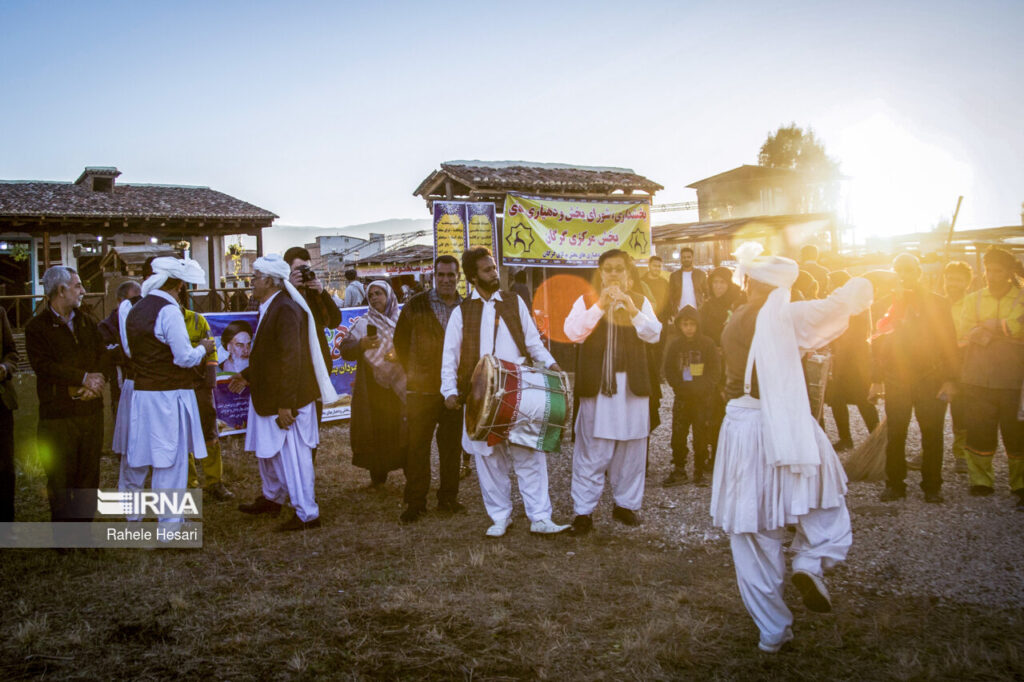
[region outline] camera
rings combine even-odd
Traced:
[[[303,284],[310,282],[316,279],[316,275],[312,268],[308,265],[303,265],[298,268],[300,274],[301,280]]]

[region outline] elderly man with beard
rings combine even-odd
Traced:
[[[516,294],[501,291],[497,267],[489,250],[481,247],[464,251],[461,264],[467,279],[474,287],[473,293],[452,312],[445,333],[441,374],[441,393],[449,410],[461,412],[469,393],[471,376],[480,358],[489,353],[499,359],[519,364],[533,360],[540,361],[549,369],[561,371],[544,345],[524,302]],[[531,520],[530,533],[553,534],[566,530],[569,526],[552,523],[545,452],[502,441],[492,447],[483,440],[471,440],[463,428],[462,443],[464,450],[475,455],[479,480],[484,503],[493,524],[486,532],[487,537],[502,537],[512,523],[511,472],[516,471],[527,517]]]
[[[759,650],[773,654],[792,638],[792,614],[783,600],[786,526],[795,526],[796,534],[791,543],[793,581],[809,611],[830,612],[831,604],[822,572],[845,558],[852,541],[850,518],[845,502],[846,480],[843,468],[825,433],[811,415],[800,359],[801,349],[820,348],[844,332],[851,316],[867,309],[878,288],[891,282],[891,273],[870,273],[863,278],[855,278],[824,300],[790,302],[790,289],[799,272],[796,262],[782,257],[760,257],[762,246],[748,241],[737,250],[738,277],[747,276],[748,303],[737,310],[722,333],[726,378],[727,414],[723,422],[713,478],[711,512],[714,524],[729,535],[741,598],[760,631]]]
[[[250,393],[245,449],[254,452],[258,459],[262,486],[261,494],[253,503],[239,505],[239,510],[248,514],[278,513],[286,501],[294,508],[295,514],[276,529],[280,531],[304,530],[321,527],[320,512],[315,500],[312,452],[319,442],[315,403],[319,397],[329,404],[337,399],[318,342],[318,329],[306,301],[289,280],[291,269],[279,254],[271,254],[254,262],[253,295],[259,302],[259,316],[248,367],[231,378],[229,389],[239,394],[248,385]]]
[[[47,301],[25,327],[26,351],[35,376],[39,406],[38,437],[39,458],[47,477],[47,492],[53,521],[91,520],[95,512],[96,489],[99,482],[99,462],[103,432],[102,396],[106,360],[96,321],[80,309],[85,290],[76,271],[63,265],[47,268],[42,280]]]
[[[463,301],[457,290],[459,275],[459,263],[452,255],[441,255],[434,263],[434,288],[413,296],[404,306],[397,323],[393,339],[395,351],[407,377],[406,405],[408,418],[408,441],[405,496],[406,509],[400,518],[404,524],[416,521],[426,508],[426,498],[429,490],[431,440],[436,436],[439,458],[438,511],[456,513],[466,510],[458,501],[461,442],[460,435],[461,415],[459,411],[446,409],[440,391],[440,378],[445,330],[452,313]]]
[[[189,451],[198,459],[207,457],[194,386],[195,369],[215,350],[215,343],[208,338],[195,347],[191,344],[180,305],[180,296],[187,283],[206,285],[206,274],[195,260],[160,257],[151,262],[153,273],[142,285],[142,299],[128,313],[126,320],[127,351],[130,355],[135,374],[135,382],[131,397],[126,455],[122,459],[119,490],[138,490],[143,488],[147,475],[152,469],[152,490],[184,489],[187,484]],[[160,522],[180,523],[181,517],[161,517]]]

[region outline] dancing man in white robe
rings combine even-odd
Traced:
[[[466,251],[462,258],[463,271],[475,290],[450,316],[444,339],[441,374],[441,390],[447,409],[462,409],[472,373],[480,357],[490,354],[502,360],[522,365],[529,356],[551,370],[561,371],[544,345],[524,302],[514,293],[499,291],[500,283],[496,265],[490,251],[483,247]],[[545,452],[503,441],[492,447],[484,440],[470,440],[463,424],[462,448],[474,455],[484,504],[493,524],[486,531],[487,537],[502,537],[512,522],[511,475],[515,470],[527,517],[531,520],[530,532],[536,534],[558,534],[570,527],[552,522],[552,508],[549,495]]]
[[[809,611],[830,612],[831,602],[822,576],[825,570],[844,560],[853,539],[845,501],[846,476],[830,441],[811,414],[801,363],[801,351],[821,348],[846,330],[850,317],[866,309],[880,288],[891,286],[893,273],[874,272],[853,279],[823,300],[790,302],[790,288],[799,274],[796,262],[782,257],[760,257],[761,245],[747,242],[737,250],[737,281],[747,278],[748,303],[737,310],[721,334],[726,372],[727,411],[720,435],[714,471],[711,510],[714,524],[729,534],[741,598],[760,631],[759,649],[771,654],[792,638],[793,616],[783,600],[785,526],[796,526],[796,535],[790,547],[794,555],[792,580]]]
[[[294,514],[276,529],[280,531],[304,530],[321,527],[320,511],[315,499],[315,482],[312,453],[319,441],[315,402],[321,396],[326,405],[337,400],[318,342],[319,330],[304,298],[289,281],[290,267],[278,254],[270,254],[254,262],[253,295],[260,301],[258,321],[247,368],[231,378],[229,389],[239,394],[248,386],[250,390],[245,449],[254,452],[258,460],[262,486],[261,494],[253,503],[239,504],[239,510],[248,514],[277,513],[286,502],[294,509]]]
[[[125,351],[131,358],[135,374],[134,388],[129,393],[130,404],[126,454],[122,458],[118,490],[138,490],[143,488],[147,474],[152,470],[151,486],[153,490],[181,490],[187,487],[189,451],[199,460],[207,456],[193,387],[195,370],[215,348],[214,340],[206,340],[194,348],[190,341],[178,300],[187,283],[206,286],[206,274],[195,260],[160,257],[152,261],[153,274],[142,285],[142,299],[128,313],[123,323]],[[183,520],[180,516],[159,518],[161,523],[176,524]]]
[[[631,258],[618,248],[601,254],[598,265],[601,281],[600,294],[591,300],[581,297],[576,300],[564,324],[564,331],[570,341],[582,344],[576,378],[576,394],[580,400],[575,427],[576,439],[573,456],[571,491],[575,514],[571,533],[582,536],[592,529],[592,514],[599,502],[607,476],[614,500],[613,518],[629,527],[638,525],[644,490],[648,434],[650,430],[650,395],[657,385],[657,368],[652,368],[648,345],[659,343],[662,327],[649,300],[632,290],[637,278]]]

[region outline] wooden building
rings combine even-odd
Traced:
[[[271,226],[277,215],[208,187],[117,183],[121,171],[112,167],[87,167],[74,182],[44,181],[0,181],[0,296],[38,297],[41,293],[40,277],[49,265],[61,264],[76,268],[91,295],[106,294],[109,281],[126,273],[124,259],[106,258],[112,248],[139,246],[168,246],[180,254],[185,250],[206,268],[214,294],[223,272],[224,236],[244,234],[256,236],[258,252],[262,252],[262,229]],[[4,304],[9,308],[16,303],[9,299]]]
[[[776,216],[826,211],[824,198],[829,183],[818,181],[796,170],[749,165],[741,166],[694,182],[687,186],[697,191],[699,221],[703,223],[759,216]]]

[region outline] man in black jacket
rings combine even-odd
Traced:
[[[295,515],[277,529],[282,531],[301,530],[320,527],[319,509],[315,500],[312,449],[319,441],[314,403],[321,396],[320,379],[329,383],[322,357],[313,353],[317,343],[310,338],[309,314],[300,302],[304,299],[288,281],[289,267],[277,254],[257,259],[254,265],[253,294],[260,301],[258,322],[247,369],[231,378],[230,388],[237,393],[249,385],[250,399],[245,449],[254,452],[258,459],[262,485],[261,495],[252,503],[239,505],[239,510],[249,514],[276,513],[287,500],[295,510]]]
[[[405,502],[407,507],[401,516],[402,523],[414,523],[425,510],[430,480],[430,448],[435,432],[439,455],[440,486],[437,493],[438,510],[451,513],[464,511],[465,507],[457,502],[459,483],[461,443],[461,411],[446,409],[440,391],[440,374],[445,330],[451,313],[463,301],[457,290],[460,267],[457,259],[449,255],[441,255],[434,263],[434,289],[413,296],[403,308],[398,320],[393,340],[396,353],[407,374],[408,446],[406,468]]]
[[[905,443],[911,413],[915,414],[921,432],[922,478],[921,486],[927,503],[941,503],[943,433],[946,404],[955,392],[954,383],[958,375],[960,363],[955,329],[949,301],[925,288],[920,281],[922,269],[916,256],[905,252],[894,259],[892,267],[901,283],[889,310],[877,326],[882,333],[873,343],[873,383],[869,392],[869,401],[884,392],[888,434],[886,450],[886,485],[881,501],[893,501],[906,496],[906,472]]]
[[[290,267],[289,281],[299,292],[305,300],[312,314],[318,334],[317,339],[328,373],[333,363],[324,330],[337,328],[341,323],[341,312],[330,293],[325,290],[311,267],[311,256],[304,247],[291,247],[285,251],[283,259]],[[315,408],[318,429],[322,421],[323,402],[317,397]],[[312,457],[315,463],[317,450],[314,446]]]
[[[690,247],[683,247],[680,251],[680,269],[672,273],[669,278],[668,294],[659,313],[659,319],[664,323],[671,321],[679,311],[688,304],[699,310],[708,296],[707,277],[705,273],[693,267],[694,253]]]
[[[15,473],[14,454],[14,425],[13,412],[18,406],[12,379],[17,369],[19,357],[15,344],[12,330],[4,308],[0,307],[0,340],[2,344],[0,348],[0,523],[13,522],[14,518]]]
[[[39,403],[38,450],[40,461],[47,475],[47,491],[53,521],[91,520],[95,513],[96,493],[99,483],[99,462],[103,432],[102,399],[105,365],[104,348],[97,329],[97,322],[80,309],[85,290],[76,271],[64,266],[53,266],[43,274],[43,284],[47,302],[25,327],[26,348],[30,363],[35,373]]]

